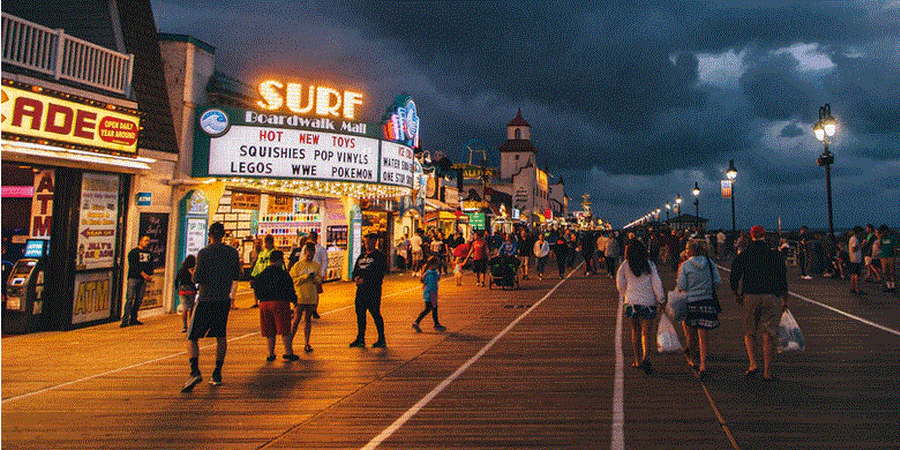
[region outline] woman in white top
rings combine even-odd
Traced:
[[[539,279],[542,280],[550,249],[549,243],[545,241],[543,233],[538,233],[538,240],[534,243],[533,252],[537,260],[537,267],[539,275]]]
[[[652,372],[652,367],[648,358],[650,349],[650,327],[656,316],[657,304],[665,304],[665,296],[656,266],[649,260],[647,251],[643,244],[636,240],[632,240],[627,244],[625,252],[625,259],[618,269],[616,277],[617,287],[620,295],[624,297],[626,316],[631,319],[631,332],[634,358],[633,367],[640,367],[648,374]]]

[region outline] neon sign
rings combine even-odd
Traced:
[[[351,91],[339,91],[330,87],[309,85],[305,90],[300,83],[285,83],[275,80],[266,80],[259,84],[259,92],[263,100],[258,101],[257,105],[266,110],[277,110],[285,108],[296,114],[313,114],[324,117],[355,119],[356,106],[362,104],[363,94]]]
[[[391,141],[397,142],[410,147],[419,148],[419,130],[420,122],[415,103],[409,95],[401,94],[396,98],[394,102],[387,110],[382,118],[384,138]]]

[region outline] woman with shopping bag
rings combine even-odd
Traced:
[[[633,367],[641,368],[648,374],[653,371],[649,358],[650,344],[650,328],[657,314],[657,304],[664,305],[665,299],[662,284],[655,265],[649,260],[647,251],[643,244],[635,239],[626,244],[625,259],[618,269],[616,277],[617,287],[620,296],[624,297],[626,316],[631,319],[631,334],[634,358]]]
[[[677,277],[677,289],[685,293],[687,297],[687,306],[683,324],[685,335],[686,345],[685,354],[691,367],[696,370],[701,378],[706,378],[706,367],[708,331],[717,328],[720,324],[718,317],[720,310],[719,302],[716,296],[716,287],[721,281],[719,274],[708,255],[706,247],[701,241],[691,240],[687,246],[687,253],[688,259],[679,266]]]

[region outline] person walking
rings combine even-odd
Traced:
[[[863,247],[864,239],[863,235],[864,231],[862,227],[858,225],[853,228],[853,233],[848,242],[849,265],[848,269],[850,273],[851,285],[851,293],[864,296],[865,292],[861,291],[859,285],[859,277],[863,269]]]
[[[625,259],[617,271],[616,282],[617,289],[625,304],[625,313],[631,322],[631,336],[634,358],[633,367],[641,368],[648,374],[652,373],[652,366],[649,360],[650,344],[650,329],[657,312],[657,305],[665,304],[665,296],[656,266],[648,257],[647,251],[643,244],[636,240],[632,240],[627,244],[625,252]]]
[[[544,272],[550,249],[549,243],[545,239],[543,233],[538,233],[538,240],[534,242],[533,252],[537,260],[537,268],[539,280],[543,280]]]
[[[808,244],[811,239],[808,233],[808,227],[804,225],[805,226],[801,226],[798,238],[798,264],[800,267],[800,277],[805,280],[809,280],[813,278],[807,273],[808,268],[807,268],[809,252]]]
[[[619,257],[620,247],[618,236],[611,235],[606,244],[604,251],[604,257],[607,273],[608,271],[609,278],[614,279],[616,275],[616,264]]]
[[[703,244],[696,240],[690,240],[687,245],[687,253],[688,259],[679,266],[677,277],[677,289],[685,293],[687,297],[687,309],[683,326],[686,338],[686,346],[685,353],[692,368],[698,371],[701,378],[706,376],[706,366],[708,342],[708,331],[717,328],[720,323],[718,318],[719,308],[719,303],[716,298],[716,286],[722,282],[718,271],[713,265]]]
[[[313,243],[315,250],[313,260],[319,264],[319,271],[318,275],[320,279],[319,283],[316,285],[318,294],[324,293],[323,284],[326,278],[328,265],[328,253],[326,249],[319,241],[319,235],[317,231],[310,231],[308,242]],[[318,296],[311,315],[313,319],[321,319],[317,309],[318,305]]]
[[[119,326],[123,328],[130,325],[144,325],[138,319],[138,312],[145,294],[148,282],[152,281],[153,268],[152,255],[147,249],[150,243],[150,235],[141,235],[139,239],[137,247],[130,251],[127,258],[129,266],[127,281],[126,302],[124,306],[122,320]]]
[[[292,343],[293,334],[291,324],[291,304],[297,303],[297,297],[291,277],[283,267],[283,252],[279,250],[274,250],[268,254],[269,266],[252,279],[251,284],[258,302],[261,335],[266,338],[268,354],[266,361],[271,362],[275,360],[275,345],[276,335],[281,335],[284,349],[283,359],[294,362],[300,358],[294,354]]]
[[[471,244],[467,259],[471,259],[473,263],[473,271],[476,276],[476,286],[484,286],[487,268],[487,264],[489,255],[488,244],[484,237],[484,231],[480,229],[476,234],[475,238]]]
[[[420,267],[424,253],[423,247],[424,241],[422,236],[424,232],[422,229],[416,229],[414,235],[409,240],[411,259],[411,267],[413,272],[416,273],[420,270]]]
[[[199,285],[199,294],[188,332],[188,348],[191,371],[190,377],[183,387],[181,392],[190,392],[202,379],[199,369],[199,347],[198,340],[203,337],[215,337],[217,341],[216,363],[210,384],[219,386],[222,382],[221,371],[227,351],[227,341],[226,334],[228,318],[232,302],[230,297],[233,284],[241,275],[240,259],[237,250],[222,242],[225,232],[223,224],[215,221],[209,228],[209,236],[211,243],[197,253],[197,262],[194,274],[194,282]]]
[[[555,238],[553,248],[552,247],[558,267],[558,273],[560,280],[565,276],[568,254],[568,241],[564,233],[558,233]]]
[[[579,243],[581,254],[585,264],[585,271],[584,273],[586,276],[596,272],[593,259],[595,250],[595,241],[593,235],[593,233],[588,230],[582,230]]]
[[[464,266],[467,260],[470,248],[470,244],[467,243],[463,243],[456,246],[453,250],[452,254],[454,261],[454,267],[453,272],[456,286],[461,286],[462,272]]]
[[[423,285],[423,298],[425,305],[424,309],[413,323],[412,327],[417,333],[421,333],[420,323],[425,316],[430,312],[434,323],[434,329],[439,332],[443,332],[447,329],[440,323],[438,317],[438,291],[440,276],[439,269],[440,265],[440,261],[437,256],[432,256],[426,263],[426,270],[421,277],[420,280]]]
[[[267,234],[263,239],[264,245],[262,249],[258,252],[251,274],[251,278],[255,278],[257,276],[269,266],[269,260],[271,253],[274,249],[274,238],[271,234]],[[254,308],[258,307],[258,301],[254,297],[254,304],[251,306]]]
[[[371,314],[378,333],[378,339],[371,347],[376,348],[382,348],[386,347],[384,324],[380,309],[383,279],[387,271],[387,262],[385,254],[376,248],[377,234],[371,233],[364,238],[365,249],[356,260],[353,271],[353,279],[357,287],[355,298],[355,309],[357,320],[357,335],[355,340],[350,343],[350,347],[365,347],[366,315],[367,311]]]
[[[193,281],[193,274],[195,270],[196,262],[196,257],[193,255],[188,255],[183,262],[176,276],[175,287],[179,294],[179,298],[183,309],[182,315],[183,323],[182,333],[187,333],[188,325],[194,306],[197,292],[196,285]]]
[[[776,302],[781,298],[781,308],[787,308],[786,298],[787,292],[786,267],[780,252],[771,249],[765,241],[765,229],[761,226],[755,225],[750,230],[751,241],[745,251],[736,256],[733,262],[730,278],[730,285],[736,301],[743,309],[744,340],[749,362],[749,366],[745,373],[749,377],[758,373],[758,367],[755,356],[756,338],[758,332],[762,332],[763,370],[764,380],[773,380],[772,365],[774,350],[774,341],[779,323]]]
[[[310,344],[312,320],[317,309],[319,299],[320,287],[323,281],[320,264],[315,258],[317,251],[315,243],[309,242],[305,246],[302,259],[293,266],[290,272],[290,276],[293,281],[293,286],[297,296],[297,304],[294,311],[294,316],[291,328],[291,337],[295,336],[301,321],[304,321],[304,351],[308,353],[314,350]]]
[[[884,292],[888,293],[892,293],[896,292],[896,288],[895,260],[895,256],[897,241],[894,235],[886,224],[882,224],[878,229],[880,263],[882,272],[882,278],[885,285]]]
[[[528,280],[529,276],[530,260],[533,255],[533,251],[535,239],[532,232],[531,234],[525,227],[520,229],[518,237],[519,245],[519,254],[523,275],[523,280]]]

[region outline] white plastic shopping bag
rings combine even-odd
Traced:
[[[777,352],[801,351],[805,350],[805,342],[804,337],[797,323],[789,310],[785,310],[782,315],[778,329],[777,340]]]
[[[662,314],[658,325],[657,338],[657,348],[659,353],[671,353],[680,351],[682,347],[675,329],[671,321],[666,314]]]

